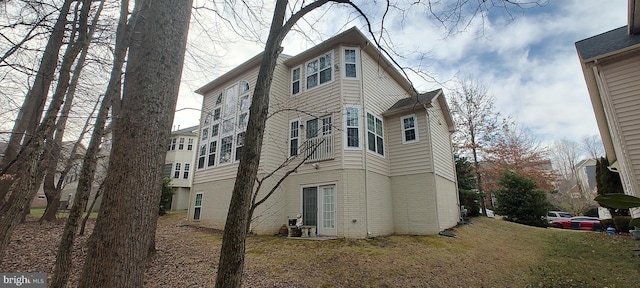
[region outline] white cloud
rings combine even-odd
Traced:
[[[455,76],[472,77],[482,81],[488,85],[501,112],[517,119],[518,123],[534,133],[540,141],[549,142],[558,139],[567,138],[576,140],[584,135],[599,134],[574,46],[576,41],[625,25],[627,1],[572,0],[568,1],[552,1],[547,7],[531,9],[514,15],[513,21],[494,13],[484,20],[477,17],[469,27],[469,31],[445,37],[437,22],[425,22],[424,11],[410,11],[406,18],[392,17],[387,27],[396,49],[408,57],[399,61],[404,65],[416,67],[422,54],[426,55],[428,69],[439,83],[427,82],[412,75],[411,79],[420,90],[433,89]],[[284,42],[285,53],[294,55],[334,35],[336,31],[354,26],[364,26],[349,9],[332,7],[329,14],[318,10],[299,28],[307,32],[310,24],[317,31],[308,38],[298,33],[291,33]],[[202,104],[197,96],[190,96],[188,89],[193,90],[250,58],[262,49],[262,44],[240,41],[226,45],[215,69],[193,75],[183,83],[179,105],[195,105],[197,109]],[[199,122],[192,112],[176,116],[176,124],[195,125]],[[381,15],[374,5],[365,7],[376,15]],[[373,17],[374,25],[379,25],[377,18]]]

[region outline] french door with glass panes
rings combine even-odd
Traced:
[[[302,196],[302,208],[304,225],[312,225],[317,227],[317,235],[333,236],[337,236],[337,230],[336,225],[337,221],[336,216],[336,190],[335,185],[324,185],[320,186],[315,186],[303,187]]]

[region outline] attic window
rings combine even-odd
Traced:
[[[218,105],[222,103],[222,93],[221,93],[217,96],[216,100],[215,105]]]

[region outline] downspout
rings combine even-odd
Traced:
[[[368,155],[366,149],[367,149],[365,141],[362,141],[362,153],[364,160],[364,182],[365,210],[365,225],[366,233],[365,238],[369,238],[371,234],[369,230],[369,218],[368,185],[368,166],[367,161]],[[362,59],[363,51],[361,46],[359,50],[360,55],[360,59],[359,63],[361,76],[361,85],[360,96],[362,109],[362,113],[359,116],[362,121],[363,140],[366,139],[365,134],[367,130],[366,125],[366,113],[364,97],[364,72],[362,68]],[[370,45],[367,41],[366,46]]]

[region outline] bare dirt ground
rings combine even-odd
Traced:
[[[276,236],[254,236],[247,239],[246,259],[243,279],[245,287],[605,287],[629,287],[622,284],[639,277],[637,256],[627,256],[626,248],[638,246],[628,237],[608,238],[604,235],[528,227],[494,219],[478,218],[470,225],[465,225],[452,230],[456,238],[440,236],[393,236],[356,240],[343,239],[322,241],[295,240]],[[158,253],[147,266],[145,287],[213,287],[217,266],[222,235],[220,231],[186,225],[185,213],[170,213],[160,218],[156,242]],[[51,277],[57,244],[65,222],[39,224],[33,220],[18,226],[12,238],[12,242],[0,268],[4,272],[47,272]],[[630,268],[616,264],[613,271],[622,275],[614,280],[591,277],[597,273],[611,273],[602,269],[610,261],[590,249],[577,263],[574,254],[561,255],[548,249],[551,241],[567,239],[566,234],[581,240],[583,236],[596,237],[587,241],[617,242],[611,244],[617,250],[607,250],[607,254],[619,250],[625,262],[631,260]],[[85,246],[88,236],[81,236],[75,244],[73,259],[73,273],[68,286],[75,288],[86,251]],[[597,260],[603,266],[580,268],[578,272],[566,271],[558,274],[555,267],[573,266]],[[94,221],[90,220],[87,235],[92,231]],[[576,246],[571,242],[568,247]]]

